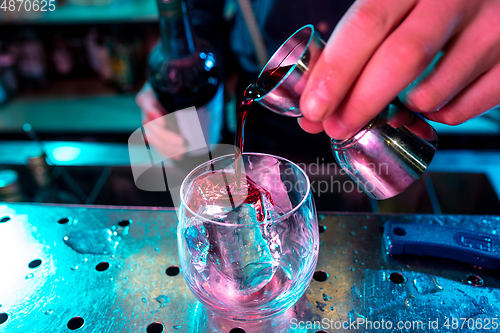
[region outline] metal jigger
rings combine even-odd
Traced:
[[[430,163],[437,148],[437,134],[432,126],[417,114],[406,109],[401,103],[388,105],[380,114],[354,136],[344,141],[332,140],[331,144],[336,160],[346,172],[360,187],[369,197],[378,200],[390,198],[400,193],[410,186],[426,169]],[[294,33],[275,53],[268,62],[259,77],[265,72],[279,67],[292,66],[286,74],[275,86],[255,101],[273,112],[283,115],[294,117],[302,116],[299,105],[300,98],[312,69],[316,63],[326,43],[316,34],[313,25],[306,25]]]
[[[316,63],[326,43],[316,34],[312,25],[306,25],[297,31],[275,52],[259,75],[259,78],[265,72],[279,67],[292,66],[288,72],[275,87],[270,90],[264,95],[254,100],[256,102],[276,113],[292,117],[301,117],[302,115],[299,106],[300,97],[304,89],[311,70]]]

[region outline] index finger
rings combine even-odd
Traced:
[[[136,97],[136,103],[142,111],[144,120],[145,123],[160,117],[166,113],[157,99],[155,94],[152,88],[149,83],[146,83],[139,92]]]
[[[414,7],[419,0],[359,0],[354,3],[341,20],[330,37],[310,76],[300,102],[301,111],[307,119],[316,122],[326,119],[340,104],[372,55],[383,41]]]

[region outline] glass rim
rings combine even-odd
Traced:
[[[288,37],[286,41],[282,43],[282,45],[275,51],[261,71],[258,76],[259,79],[267,68],[271,61],[273,61],[276,59],[273,59],[288,42],[297,34],[303,30],[307,29],[311,29],[310,35],[303,51],[298,59],[301,59],[308,49],[310,44],[314,37],[315,33],[315,27],[311,24],[307,24],[295,31],[292,35]],[[294,71],[298,65],[297,61],[295,61],[291,68],[287,72],[275,86],[260,97],[254,99],[255,102],[258,102],[264,99],[268,94],[272,92],[280,86],[290,75]],[[283,61],[287,58],[285,57],[282,61]]]
[[[187,211],[194,215],[198,219],[203,222],[207,222],[228,227],[243,227],[259,225],[271,222],[280,222],[296,212],[299,208],[303,206],[306,200],[311,193],[311,187],[309,178],[303,169],[293,162],[285,158],[270,154],[264,153],[245,152],[241,155],[263,156],[275,158],[275,159],[287,162],[297,168],[306,179],[307,189],[300,202],[283,215],[270,221],[264,221],[257,223],[243,224],[239,224],[219,222],[202,216],[192,211],[190,207],[186,203],[184,199],[184,191],[186,186],[186,182],[192,175],[194,173],[204,166],[217,161],[225,159],[229,157],[234,157],[234,154],[227,154],[207,161],[193,169],[184,179],[180,188],[180,198],[181,204],[185,207]]]

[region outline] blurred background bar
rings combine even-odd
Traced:
[[[0,201],[55,201],[85,204],[146,206],[170,206],[169,194],[144,192],[136,188],[129,164],[128,138],[141,124],[141,113],[135,102],[135,96],[145,81],[147,56],[159,37],[157,8],[154,0],[57,0],[54,11],[40,12],[28,11],[0,12]],[[333,191],[314,194],[319,211],[381,212],[386,213],[500,214],[500,108],[461,125],[452,127],[432,122],[439,134],[439,147],[428,173],[408,190],[394,198],[377,203],[358,191]],[[325,149],[323,156],[313,157],[298,154],[290,158],[308,170],[311,181],[339,181],[339,185],[349,182],[349,178],[339,170],[330,151]],[[22,128],[28,122],[43,144],[29,137]],[[48,155],[46,166],[39,157],[44,153]],[[166,167],[175,168],[175,164],[166,162]],[[51,191],[65,193],[54,196]],[[315,158],[319,163],[310,163]],[[329,171],[320,173],[325,167]]]
[[[32,24],[30,25],[53,24],[76,24],[121,22],[125,21],[142,22],[156,22],[158,16],[156,4],[154,0],[67,0],[65,1],[54,1],[57,10],[41,12],[28,11],[0,12],[2,24],[19,25]]]
[[[131,133],[140,126],[141,118],[140,111],[135,102],[135,94],[123,94],[117,95],[101,96],[97,95],[91,96],[62,96],[58,98],[19,98],[6,105],[0,107],[0,131],[4,133],[16,133],[26,123],[30,124],[40,132],[58,133],[72,131],[83,133],[99,132],[104,133]]]

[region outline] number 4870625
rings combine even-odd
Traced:
[[[29,11],[53,11],[56,9],[55,4],[55,0],[0,0],[3,3],[0,5],[0,9],[4,11],[22,11],[20,10]]]

